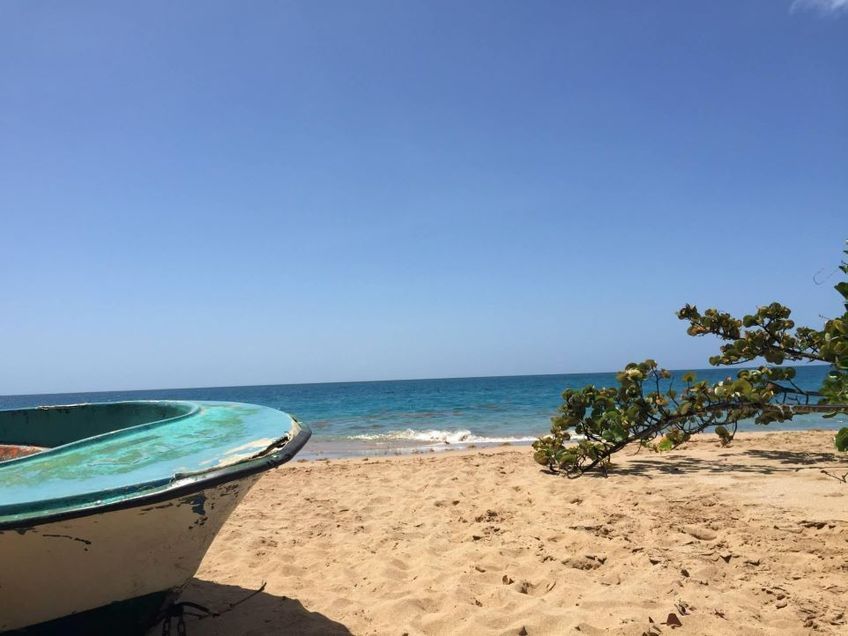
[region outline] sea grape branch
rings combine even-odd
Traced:
[[[789,308],[777,303],[760,307],[752,314],[739,318],[712,308],[701,312],[694,306],[686,304],[676,315],[689,323],[687,334],[694,336],[713,335],[724,341],[716,355],[709,358],[711,366],[734,365],[763,360],[767,363],[754,369],[743,369],[715,384],[699,379],[692,373],[683,374],[684,388],[677,392],[673,387],[671,374],[652,360],[629,364],[616,375],[617,386],[568,389],[562,394],[563,401],[552,421],[551,432],[533,443],[535,460],[552,471],[577,476],[588,470],[608,465],[613,454],[631,444],[639,444],[660,451],[670,450],[685,442],[694,434],[710,429],[716,432],[722,444],[730,443],[741,420],[751,419],[758,424],[787,421],[800,414],[819,413],[826,417],[848,412],[848,281],[843,281],[834,286],[841,296],[845,312],[840,316],[826,320],[822,328],[796,327]],[[804,390],[794,382],[795,368],[782,365],[788,361],[828,363],[831,367],[819,390]],[[848,451],[848,430],[847,426],[836,433],[835,444],[840,451]],[[843,262],[839,270],[848,275],[848,262]]]

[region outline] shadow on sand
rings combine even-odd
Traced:
[[[687,455],[684,447],[670,454],[659,457],[644,451],[644,455],[634,457],[626,463],[614,464],[608,471],[607,476],[599,472],[586,473],[586,476],[600,478],[618,475],[634,475],[650,478],[656,475],[699,473],[720,474],[730,472],[765,475],[795,472],[806,469],[848,468],[848,462],[845,457],[840,457],[833,453],[766,450],[751,449],[738,453],[723,453],[716,459],[703,459]]]
[[[200,619],[186,616],[186,629],[188,636],[200,636],[225,635],[229,636],[275,634],[346,636],[352,634],[346,626],[316,612],[310,612],[297,600],[254,590],[202,580],[195,578],[188,585],[179,600],[196,603],[216,612],[224,612],[219,616]],[[171,631],[176,634],[176,621]],[[230,611],[224,611],[235,605]]]

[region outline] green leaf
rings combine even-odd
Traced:
[[[835,445],[838,450],[842,452],[848,451],[848,427],[842,427],[837,433],[835,439]]]
[[[610,427],[610,431],[614,437],[613,441],[617,442],[626,439],[627,433],[625,429],[619,424],[615,423]]]
[[[536,463],[543,465],[548,465],[549,461],[549,453],[540,450],[535,452],[533,457]]]
[[[667,437],[664,437],[656,446],[657,450],[662,451],[669,451],[673,449],[675,445],[673,441]]]

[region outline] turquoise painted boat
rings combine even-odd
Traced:
[[[223,402],[130,401],[0,411],[0,631],[44,634],[143,633],[162,618],[195,572],[223,523],[262,473],[289,461],[309,439],[310,429],[282,411],[255,405]]]

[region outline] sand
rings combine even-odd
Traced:
[[[262,478],[223,529],[183,598],[221,610],[267,583],[264,590],[218,618],[187,622],[190,636],[246,634],[614,634],[848,634],[848,485],[821,473],[822,467],[839,474],[848,472],[848,458],[833,453],[831,432],[741,434],[730,448],[720,448],[710,435],[669,454],[642,453],[619,458],[611,474],[571,480],[542,472],[527,447],[385,458],[291,463]]]

